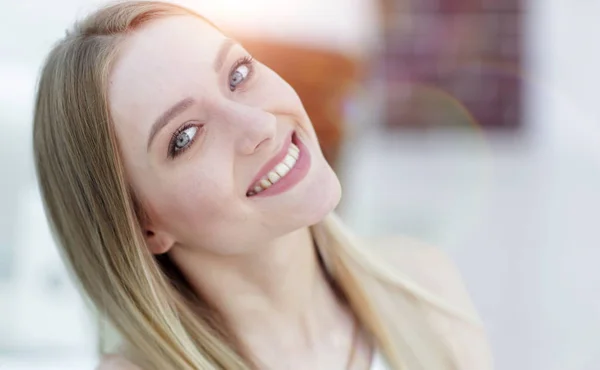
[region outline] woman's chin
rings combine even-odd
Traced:
[[[261,208],[261,212],[268,214],[271,222],[280,225],[289,230],[312,225],[320,222],[337,207],[341,199],[342,191],[340,182],[336,174],[325,159],[317,144],[312,145],[310,141],[306,147],[310,148],[310,166],[308,171],[301,180],[289,189],[273,196],[265,196],[270,194],[258,194],[257,202],[251,202]]]
[[[307,216],[307,225],[314,225],[322,220],[337,207],[341,199],[342,193],[341,185],[337,176],[328,165],[319,178],[305,195],[302,207]]]

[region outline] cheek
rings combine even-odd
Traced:
[[[306,112],[298,95],[294,88],[276,73],[267,67],[263,66],[255,87],[257,91],[251,95],[255,97],[256,101],[248,103],[263,107],[263,109],[271,112],[293,116],[302,121],[306,121]]]
[[[178,239],[185,240],[192,234],[199,236],[217,228],[222,224],[228,223],[235,218],[235,204],[231,192],[225,187],[207,178],[188,178],[185,182],[181,181],[168,187],[159,193],[154,195],[153,207],[157,224],[161,225]]]

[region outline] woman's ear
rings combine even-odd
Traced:
[[[158,232],[148,229],[144,230],[145,235],[146,243],[149,249],[152,254],[162,254],[168,252],[173,246],[175,244],[174,239],[164,232],[158,231]]]
[[[166,253],[172,248],[175,243],[175,239],[170,234],[165,231],[157,224],[153,221],[151,215],[145,210],[149,209],[145,207],[135,199],[135,211],[144,234],[145,242],[151,253],[156,255]]]
[[[156,255],[166,253],[172,248],[175,243],[175,241],[173,237],[165,231],[155,227],[147,218],[143,225],[142,225],[146,243],[151,253]]]

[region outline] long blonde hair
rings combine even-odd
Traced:
[[[216,311],[192,292],[174,266],[153,256],[146,247],[140,225],[141,210],[127,182],[107,102],[108,77],[123,39],[138,27],[155,19],[176,15],[191,15],[204,19],[193,11],[177,5],[161,2],[134,1],[110,5],[95,12],[76,25],[51,51],[42,70],[36,98],[33,135],[36,169],[50,224],[64,255],[82,288],[92,301],[100,314],[108,319],[128,344],[130,358],[148,370],[182,369],[252,369],[252,362],[242,355],[234,335],[229,332]],[[449,349],[427,324],[422,305],[445,305],[376,260],[333,214],[310,229],[331,273],[361,323],[372,336],[393,369],[451,370],[457,368]]]

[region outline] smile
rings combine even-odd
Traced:
[[[292,187],[302,179],[308,170],[309,166],[309,156],[305,146],[300,141],[294,132],[284,146],[279,154],[266,165],[261,172],[259,177],[249,188],[246,195],[249,197],[259,195],[273,195],[284,191]]]

